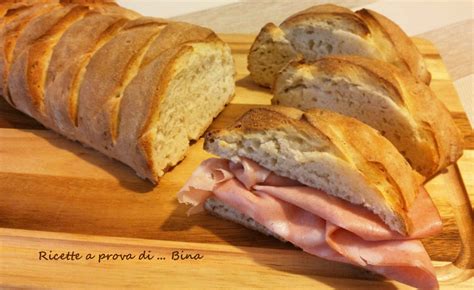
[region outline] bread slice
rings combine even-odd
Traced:
[[[462,136],[445,106],[436,97],[429,87],[423,83],[419,82],[412,76],[394,66],[381,61],[357,56],[329,56],[311,62],[299,61],[292,62],[277,75],[273,92],[274,96],[272,100],[273,104],[296,107],[304,110],[312,108],[319,108],[334,111],[357,119],[380,131],[383,136],[390,140],[405,157],[414,169],[426,177],[430,177],[457,160],[462,154]]]
[[[189,146],[189,141],[194,140],[201,136],[212,121],[232,98],[234,94],[234,65],[230,48],[213,34],[205,39],[191,41],[179,45],[164,52],[158,57],[143,68],[126,89],[122,98],[119,120],[133,120],[133,122],[119,121],[118,130],[119,134],[112,151],[134,163],[137,171],[140,175],[155,181],[173,166],[183,159]]]
[[[16,41],[7,80],[12,102],[18,109],[35,118],[44,125],[71,139],[76,140],[134,168],[138,175],[157,183],[164,172],[184,158],[190,140],[197,139],[234,95],[234,65],[229,47],[210,30],[198,26],[155,18],[140,17],[133,20],[127,19],[136,15],[113,4],[79,0],[72,3],[86,2],[87,6],[63,4],[31,20],[26,26]]]
[[[421,55],[408,36],[394,23],[385,17],[373,11],[365,9],[354,12],[345,8],[330,4],[311,7],[289,17],[278,27],[270,23],[263,27],[252,46],[248,58],[248,67],[250,75],[255,82],[266,87],[272,87],[275,74],[290,61],[301,58],[308,60],[314,60],[324,56],[333,54],[356,55],[382,60],[393,64],[407,71],[424,82],[429,83],[431,78]]]
[[[413,203],[422,179],[410,166],[391,143],[370,127],[352,118],[343,116],[332,112],[315,109],[305,112],[293,108],[283,107],[266,107],[248,111],[229,129],[209,132],[205,138],[204,148],[209,152],[230,160],[238,156],[248,158],[279,175],[296,180],[308,186],[320,189],[330,194],[367,208],[379,216],[393,230],[405,235],[411,231],[411,223],[406,214]]]

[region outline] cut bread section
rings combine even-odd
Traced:
[[[190,142],[200,137],[213,120],[231,99],[234,93],[234,66],[230,48],[214,35],[212,38],[196,42],[189,42],[167,50],[145,66],[140,69],[137,74],[125,89],[120,104],[119,114],[117,119],[118,131],[117,138],[113,144],[104,146],[97,146],[105,142],[92,142],[85,140],[81,140],[79,135],[78,140],[114,158],[118,159],[134,168],[138,175],[155,182],[168,170],[184,158]],[[102,133],[95,138],[105,138]],[[77,130],[82,130],[81,121]]]
[[[270,87],[273,85],[274,77],[283,67],[291,61],[298,58],[299,55],[286,38],[283,31],[272,23],[269,23],[264,26],[251,47],[248,59],[248,69],[253,80],[257,83],[263,86]]]
[[[317,110],[306,112],[291,108],[281,107],[267,107],[248,111],[229,129],[211,132],[206,135],[204,147],[209,152],[231,160],[237,156],[248,158],[279,175],[296,180],[308,186],[322,190],[331,195],[339,197],[355,204],[362,205],[381,217],[390,228],[404,235],[410,232],[412,225],[406,214],[417,194],[421,179],[390,142],[373,129],[357,120],[327,111]],[[368,149],[367,144],[372,144]]]
[[[447,109],[436,97],[427,85],[417,81],[415,78],[394,66],[381,61],[354,56],[330,56],[314,61],[296,61],[291,63],[277,75],[273,92],[274,96],[272,100],[273,104],[295,107],[301,109],[319,108],[329,110],[353,117],[380,131],[382,135],[389,139],[409,162],[413,168],[426,177],[430,177],[457,160],[462,154],[462,137]]]
[[[187,43],[179,49],[169,50],[148,65],[132,84],[134,86],[142,86],[142,82],[153,75],[157,76],[158,86],[157,90],[151,92],[151,109],[139,104],[134,94],[140,90],[128,88],[124,96],[120,118],[123,120],[136,113],[138,108],[142,109],[144,113],[144,126],[140,128],[134,127],[132,123],[120,122],[120,132],[116,148],[120,151],[119,141],[124,146],[133,146],[133,144],[123,140],[135,136],[139,139],[138,149],[140,154],[144,154],[148,162],[141,165],[148,169],[142,171],[144,176],[154,181],[161,176],[171,167],[175,165],[184,158],[190,141],[199,138],[232,97],[234,93],[234,68],[230,48],[215,37],[201,42]]]
[[[406,70],[424,82],[429,83],[431,78],[421,55],[410,39],[397,25],[378,13],[365,9],[354,12],[345,8],[330,4],[311,7],[289,17],[278,27],[270,23],[264,26],[253,44],[248,57],[250,75],[255,82],[263,86],[272,87],[274,78],[277,72],[292,60],[303,58],[307,60],[314,60],[327,55],[339,54],[350,55],[357,55],[386,61]]]

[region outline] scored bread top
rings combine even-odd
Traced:
[[[366,122],[386,135],[409,161],[415,169],[426,177],[430,177],[458,159],[462,155],[463,145],[462,136],[460,132],[443,103],[437,98],[429,87],[397,67],[378,60],[355,56],[328,56],[314,61],[296,61],[289,64],[276,78],[274,89],[275,96],[272,102],[284,105],[302,105],[301,108],[317,107],[334,110]],[[324,95],[323,91],[327,89],[320,86],[316,81],[322,81],[328,83],[342,80],[367,94],[373,93],[371,100],[373,105],[379,102],[378,98],[389,98],[391,102],[383,102],[395,104],[396,109],[410,128],[410,133],[405,129],[396,127],[384,128],[382,122],[392,117],[390,111],[377,111],[376,115],[357,113],[350,108],[351,103],[357,103],[357,96],[347,88],[345,92],[339,91],[333,92],[331,97]],[[302,85],[307,88],[302,95],[297,94],[292,97],[289,92],[297,85]],[[344,110],[340,99],[336,106],[337,96],[342,94],[349,102]],[[413,136],[404,136],[396,131],[405,131]],[[320,102],[307,102],[305,98],[314,98]],[[369,112],[372,108],[365,106],[365,111]],[[328,98],[329,102],[325,102],[321,98]],[[319,89],[314,89],[314,93],[310,90],[314,87]]]
[[[411,230],[412,225],[406,213],[413,203],[423,179],[414,171],[393,145],[375,130],[355,119],[331,112],[316,109],[304,112],[294,108],[272,106],[249,110],[231,128],[209,132],[205,138],[204,148],[208,151],[227,159],[231,159],[237,156],[249,158],[279,175],[295,179],[306,185],[320,189],[330,194],[364,206],[378,215],[395,231],[407,235]]]
[[[368,23],[371,30],[375,36],[373,39],[380,47],[391,46],[393,50],[390,62],[399,67],[406,67],[415,76],[428,85],[431,80],[431,75],[427,69],[423,57],[413,42],[399,26],[386,17],[374,11],[367,9],[362,9],[355,12]],[[388,53],[392,50],[388,50],[386,52]]]
[[[29,22],[48,11],[59,7],[60,6],[52,1],[52,3],[40,3],[26,7],[14,13],[10,13],[9,17],[3,17],[3,27],[0,34],[0,69],[1,76],[0,87],[0,91],[8,102],[13,105],[9,97],[9,93],[7,87],[7,83],[8,75],[13,56],[13,51],[16,45],[17,40],[23,30],[25,29]]]
[[[321,21],[335,29],[343,29],[349,31],[362,37],[366,37],[370,32],[369,28],[363,20],[359,16],[349,9],[331,4],[326,4],[322,5],[314,6],[299,12],[287,18],[280,26],[283,29],[311,20],[316,20]]]
[[[56,3],[59,1],[55,0],[2,0],[2,3],[0,3],[0,18],[1,16],[0,25],[0,29],[4,20],[13,14],[25,9],[29,9],[29,7],[42,3]]]
[[[367,9],[363,9],[353,12],[348,9],[344,9],[345,13],[341,15],[341,8],[335,5],[327,4],[328,5],[317,6],[310,10],[309,14],[314,13],[315,16],[323,11],[329,14],[333,13],[349,19],[354,19],[353,22],[367,29],[367,33],[372,35],[371,40],[377,46],[384,56],[384,60],[394,64],[399,67],[408,69],[411,73],[425,83],[429,84],[431,80],[431,75],[426,68],[423,58],[421,54],[411,40],[399,26],[386,17],[372,10]],[[354,24],[343,26],[334,26],[338,29],[344,29],[353,33],[358,31],[357,26]],[[294,24],[297,25],[296,20]]]

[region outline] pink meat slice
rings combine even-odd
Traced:
[[[206,199],[212,196],[252,218],[279,236],[311,254],[330,260],[357,265],[415,287],[428,289],[437,288],[438,284],[429,256],[420,241],[416,239],[437,233],[441,230],[441,221],[437,210],[427,192],[422,187],[413,206],[408,213],[416,229],[408,238],[392,231],[377,216],[366,209],[325,193],[319,190],[305,186],[293,180],[275,174],[252,161],[244,158],[234,162],[223,159],[211,158],[201,164],[178,194],[180,202],[194,205],[188,213],[194,213],[202,210],[202,206]]]
[[[255,185],[252,189],[268,193],[275,197],[297,206],[318,216],[367,240],[377,241],[382,240],[405,239],[407,238],[393,231],[377,216],[364,207],[350,203],[337,197],[331,196],[319,190],[305,186],[289,186],[285,187],[279,186]],[[425,190],[421,190],[418,195],[413,207],[409,209],[408,216],[412,219],[414,226],[414,231],[410,234],[410,238],[423,238],[438,233],[441,229],[442,224],[437,210],[428,194]],[[413,220],[413,216],[419,218]],[[420,216],[423,212],[425,216]]]

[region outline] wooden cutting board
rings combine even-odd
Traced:
[[[306,254],[288,244],[246,229],[238,225],[203,214],[188,218],[185,213],[187,208],[177,202],[175,195],[199,163],[210,155],[202,150],[202,139],[192,145],[187,158],[166,175],[157,187],[138,178],[131,169],[96,152],[81,146],[45,129],[35,121],[9,107],[2,99],[0,108],[0,285],[10,287],[129,287],[236,288],[328,288],[369,287],[389,289],[406,287],[402,284],[386,280],[351,266],[327,261]],[[442,234],[422,241],[436,266],[455,260],[462,246],[460,234],[466,239],[472,236],[472,227],[466,219],[471,208],[462,203],[463,181],[472,205],[474,200],[474,135],[443,63],[436,49],[427,40],[413,39],[425,58],[433,78],[431,86],[437,95],[446,105],[465,136],[465,150],[457,168],[453,167],[428,182],[427,187],[442,215],[444,226]],[[269,91],[253,84],[248,76],[246,56],[254,35],[221,35],[232,47],[237,69],[237,86],[235,99],[214,122],[211,127],[218,128],[228,125],[246,110],[257,105],[269,105],[271,97]],[[78,260],[44,261],[39,259],[42,250],[44,254],[74,251],[83,257]],[[474,279],[464,279],[473,272],[462,271],[464,277],[442,282],[442,287],[456,289],[473,287]],[[472,244],[464,247],[463,259],[458,266],[472,263]],[[195,259],[173,260],[181,254],[192,254]],[[454,268],[442,268],[439,273],[455,275]],[[154,259],[139,259],[143,251]],[[456,220],[465,224],[459,231]],[[86,253],[96,256],[86,261]],[[78,258],[71,253],[66,258]]]

